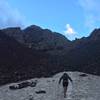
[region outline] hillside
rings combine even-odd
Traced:
[[[45,72],[47,65],[49,65],[49,59],[48,55],[44,54],[39,51],[33,50],[23,45],[18,42],[13,38],[8,36],[1,31],[0,32],[0,85],[11,82],[15,81],[22,80],[34,77],[36,76],[39,77],[45,73],[42,72],[41,71],[43,70]],[[39,73],[40,72],[42,73]]]
[[[73,41],[74,45],[74,49],[73,47],[68,53],[66,53],[65,59],[67,59],[67,64],[68,62],[69,66],[74,66],[74,68],[80,71],[86,72],[89,73],[96,74],[100,75],[100,71],[99,73],[100,67],[100,59],[99,61],[100,57],[100,29],[96,29],[89,35],[91,36],[87,37],[77,40]]]
[[[14,28],[11,28],[3,29],[3,33],[4,32],[11,37],[13,37],[19,42],[25,45],[30,48],[46,52],[54,55],[59,55],[60,53],[60,55],[64,53],[65,48],[69,49],[70,48],[70,44],[71,42],[69,40],[59,33],[55,32],[50,31],[52,30],[46,29],[42,29],[41,27],[34,25],[32,25],[22,30],[18,27]]]
[[[54,74],[64,70],[69,71],[79,71],[87,73],[95,74],[96,75],[100,75],[100,29],[96,29],[92,32],[91,33],[89,37],[85,37],[80,39],[77,39],[73,41],[70,41],[65,37],[59,33],[53,32],[47,29],[42,29],[42,28],[38,26],[33,25],[23,29],[23,30],[17,27],[15,28],[10,28],[4,29],[0,31],[0,57],[0,85],[16,81],[21,80],[23,80],[35,77],[40,77],[45,76],[45,77],[54,75]]]

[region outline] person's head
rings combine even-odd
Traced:
[[[66,73],[62,74],[65,76],[68,74]]]

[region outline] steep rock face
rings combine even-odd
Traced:
[[[20,27],[12,27],[14,28],[10,27],[12,28],[8,28],[1,30],[9,36],[15,38],[18,42],[23,43],[24,43],[23,34],[24,34]]]
[[[70,44],[70,41],[66,39],[63,35],[59,34],[60,33],[53,32],[47,29],[42,29],[39,27],[33,26],[31,26],[29,27],[25,29],[24,28],[25,38],[26,41],[24,42],[29,45],[31,47],[37,50],[41,50],[52,54],[63,53],[66,48],[69,48]]]
[[[98,29],[94,29],[92,33],[91,33],[89,37],[91,40],[96,40],[94,41],[99,40],[100,40],[100,28]]]
[[[26,28],[27,29],[22,30],[19,28],[12,28],[4,29],[3,31],[8,35],[15,38],[18,42],[25,44],[27,47],[32,48],[38,50],[47,52],[51,54],[60,54],[58,53],[63,54],[64,52],[64,50],[68,50],[69,49],[71,45],[70,46],[71,42],[69,40],[62,35],[58,33],[50,31],[51,30],[46,29],[42,29],[42,28],[35,25],[33,25]]]
[[[14,38],[10,37],[4,33],[5,32],[0,31],[0,85],[11,82],[22,80],[33,77],[37,76],[38,77],[43,75],[43,74],[47,75],[46,74],[47,67],[49,70],[48,65],[51,68],[49,64],[49,58],[47,54],[46,56],[46,54],[39,51],[38,51],[28,48],[25,46],[16,41]]]
[[[62,35],[58,33],[54,32],[51,31],[47,29],[43,29],[40,27],[33,25],[32,25],[23,30],[22,30],[19,28],[8,28],[1,31],[0,32],[0,58],[0,76],[3,75],[1,79],[6,79],[3,77],[11,75],[10,76],[5,83],[14,81],[19,79],[18,76],[21,79],[25,79],[36,76],[48,76],[63,70],[72,71],[81,71],[94,74],[100,75],[100,29],[96,29],[91,33],[89,37],[86,37],[72,41],[72,42],[67,39]],[[15,79],[9,81],[8,79]],[[2,85],[4,83],[3,81]]]
[[[100,59],[99,61],[100,57],[100,36],[99,38],[100,34],[100,29],[97,29],[95,30],[91,33],[89,37],[87,37],[74,41],[74,48],[73,48],[67,53],[66,54],[65,59],[67,59],[66,61],[69,66],[75,66],[77,67],[73,67],[78,70],[78,69],[88,73],[88,72],[90,73],[99,74],[100,76],[100,70],[99,72],[100,68]]]
[[[100,50],[100,29],[96,29],[91,33],[89,37],[83,37],[83,38],[72,41],[72,42],[67,39],[62,35],[58,33],[54,32],[51,31],[47,29],[43,29],[40,27],[33,25],[28,27],[26,29],[22,30],[18,28],[12,29],[8,29],[11,31],[7,31],[7,29],[5,29],[7,33],[12,34],[9,36],[16,36],[12,33],[15,32],[17,35],[17,31],[18,33],[19,31],[18,36],[22,38],[14,38],[18,40],[18,41],[24,44],[28,47],[33,49],[41,51],[54,55],[59,55],[59,61],[61,61],[62,65],[65,66],[73,66],[80,67],[80,69],[84,69],[85,70],[84,66],[89,66],[85,68],[90,68],[90,66],[99,66]],[[20,41],[20,39],[24,39],[22,40]],[[99,67],[97,67],[98,70]],[[75,69],[77,69],[76,67]],[[13,31],[14,30],[16,31]],[[92,69],[93,71],[93,68]]]

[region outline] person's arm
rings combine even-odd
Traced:
[[[68,74],[68,78],[72,83],[73,81],[69,76]]]
[[[59,80],[59,84],[60,84],[62,79],[63,79],[63,75]]]

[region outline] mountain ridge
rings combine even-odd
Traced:
[[[19,28],[11,28],[3,29],[3,32],[12,37],[13,37],[19,42],[23,44],[24,44],[30,48],[32,48],[37,50],[48,51],[46,52],[50,51],[52,54],[52,50],[59,53],[60,52],[60,49],[64,49],[66,44],[67,45],[69,45],[66,47],[70,48],[70,41],[64,36],[59,33],[53,32],[51,30],[47,29],[42,29],[42,28],[35,25],[32,25],[22,30]],[[59,50],[57,50],[58,48]]]
[[[100,75],[100,49],[100,29],[96,29],[91,33],[89,37],[86,37],[72,41],[70,41],[60,34],[55,32],[53,32],[47,29],[43,29],[40,27],[32,25],[32,26],[22,30],[22,29],[18,27],[16,28],[10,28],[4,29],[0,31],[0,45],[2,49],[0,50],[0,54],[3,56],[0,56],[0,75],[1,73],[0,81],[1,79],[0,85],[5,84],[7,83],[30,78],[35,77],[50,76],[58,72],[66,70],[67,71],[80,71],[93,74]],[[8,77],[9,75],[9,79]]]

